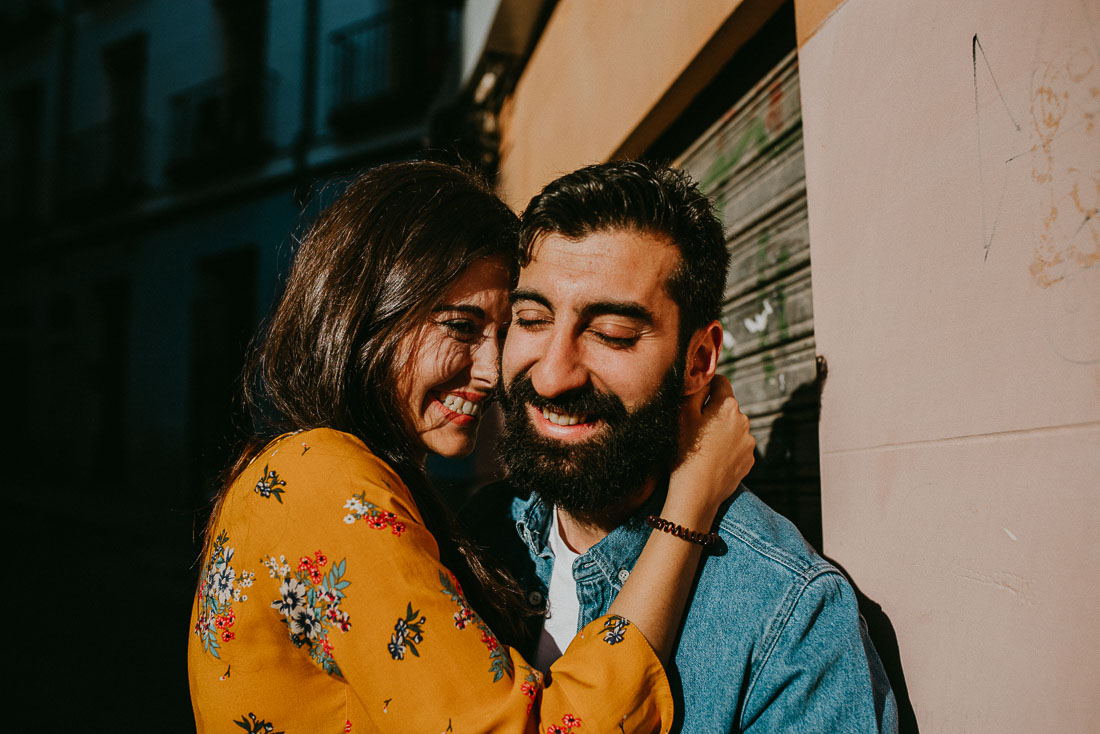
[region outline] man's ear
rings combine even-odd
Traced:
[[[690,339],[686,356],[686,364],[684,380],[684,395],[691,395],[709,387],[711,379],[715,373],[720,356],[722,345],[723,330],[719,322],[716,320],[696,331]]]

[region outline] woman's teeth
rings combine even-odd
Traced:
[[[469,415],[477,415],[480,409],[478,405],[453,394],[447,394],[441,402],[445,407],[454,412]]]
[[[543,416],[552,423],[564,426],[570,426],[585,422],[588,417],[584,414],[559,414],[543,408],[541,410]]]

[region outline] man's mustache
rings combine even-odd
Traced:
[[[522,373],[503,389],[500,400],[505,410],[511,410],[527,405],[561,414],[585,414],[592,418],[602,419],[610,423],[628,416],[628,412],[622,401],[615,394],[598,390],[590,384],[562,393],[551,398],[544,397],[537,392],[528,374]]]

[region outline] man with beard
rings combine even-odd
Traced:
[[[677,449],[679,406],[683,397],[707,389],[717,365],[722,341],[719,317],[729,262],[723,232],[710,202],[684,174],[635,162],[616,162],[584,168],[550,183],[526,208],[521,231],[521,273],[513,297],[512,322],[502,355],[504,430],[499,443],[508,479],[485,490],[477,501],[479,528],[498,526],[489,515],[508,513],[519,537],[489,543],[508,560],[533,605],[544,612],[545,624],[531,644],[536,665],[546,670],[583,625],[605,612],[630,572],[654,521]],[[714,524],[719,537],[700,569],[670,674],[685,732],[877,732],[897,729],[897,707],[877,654],[866,635],[851,586],[836,569],[811,550],[793,526],[741,486]]]

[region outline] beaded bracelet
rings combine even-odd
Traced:
[[[720,539],[719,534],[715,532],[703,533],[687,529],[680,525],[654,515],[649,515],[646,519],[647,524],[654,529],[669,533],[683,540],[700,545],[705,548],[716,545]]]

